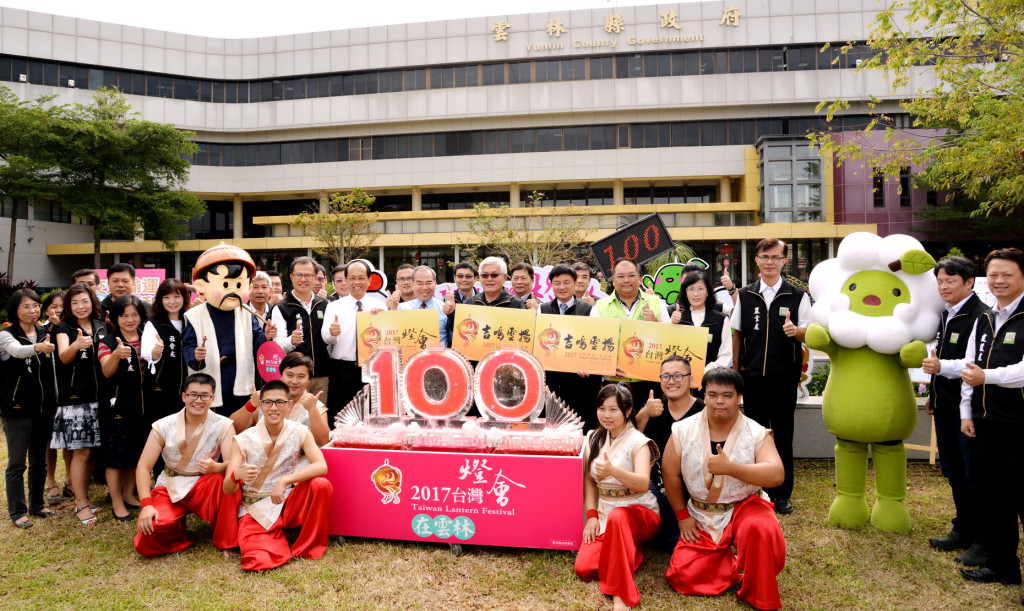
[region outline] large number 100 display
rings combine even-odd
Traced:
[[[533,421],[544,407],[546,397],[544,371],[539,361],[531,353],[514,349],[503,349],[488,354],[479,361],[475,372],[463,355],[453,349],[429,348],[411,357],[403,368],[399,347],[380,347],[363,365],[363,379],[370,387],[371,409],[381,416],[398,418],[406,414],[434,420],[459,418],[467,413],[475,401],[484,419],[508,422]]]

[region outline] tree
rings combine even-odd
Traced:
[[[919,222],[914,222],[909,229],[913,231],[932,235],[937,239],[955,242],[962,241],[986,241],[994,237],[1005,238],[1011,240],[1024,238],[1024,222],[1019,211],[1005,215],[977,215],[972,218],[972,213],[977,210],[977,203],[965,197],[951,194],[943,201],[913,210],[913,214]]]
[[[500,256],[513,264],[524,261],[540,266],[576,260],[578,247],[588,242],[589,230],[587,226],[588,216],[586,209],[572,206],[553,208],[537,208],[536,203],[544,199],[543,193],[533,191],[527,199],[526,206],[530,213],[522,214],[524,209],[511,207],[507,205],[493,207],[485,202],[474,205],[474,216],[468,221],[472,238],[458,238],[459,248],[470,249],[479,248],[488,253]]]
[[[327,202],[327,212],[311,211],[301,213],[293,223],[312,235],[318,244],[313,250],[317,253],[329,258],[334,264],[341,264],[365,254],[375,243],[381,232],[371,229],[380,214],[370,209],[376,198],[367,194],[360,188],[356,187],[352,192],[347,194],[333,193]]]
[[[173,126],[141,120],[121,93],[115,90],[106,89],[95,92],[91,105],[75,104],[75,116],[62,135],[59,161],[64,207],[74,215],[86,220],[94,228],[94,266],[100,267],[100,243],[103,238],[137,239],[142,237],[162,241],[167,249],[172,249],[184,232],[183,223],[205,212],[205,204],[185,188],[191,165],[189,160],[199,148],[191,140],[194,133],[177,129]]]
[[[857,70],[881,70],[894,90],[909,85],[913,77],[929,84],[919,87],[912,98],[898,102],[911,115],[914,130],[940,130],[930,137],[912,137],[892,126],[886,114],[877,112],[881,100],[873,98],[864,103],[876,116],[861,133],[867,136],[880,129],[885,133],[885,147],[872,147],[867,137],[837,145],[823,132],[811,137],[840,162],[863,158],[885,175],[896,176],[900,168],[914,164],[924,169],[917,182],[933,190],[959,191],[978,203],[973,216],[998,212],[1009,214],[1024,201],[1024,120],[1024,20],[1024,3],[1019,0],[895,0],[875,17],[868,45],[879,54],[862,63]],[[829,121],[836,112],[851,107],[847,100],[820,103],[818,109],[826,108]],[[935,81],[929,80],[922,65],[934,72]]]
[[[12,201],[6,276],[7,282],[13,282],[13,272],[16,246],[17,212],[21,201],[52,199],[58,197],[54,180],[56,172],[53,151],[57,150],[56,136],[60,125],[67,120],[67,107],[49,104],[57,96],[44,96],[32,101],[22,101],[8,87],[0,87],[0,183],[0,200],[8,199]]]

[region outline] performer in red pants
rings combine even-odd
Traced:
[[[224,494],[234,494],[241,484],[242,502],[239,510],[238,535],[243,569],[252,571],[272,569],[284,565],[294,557],[319,558],[326,552],[328,515],[332,492],[331,484],[323,477],[327,472],[326,462],[309,429],[287,417],[293,405],[288,386],[278,380],[264,384],[260,392],[260,406],[262,417],[257,424],[234,437],[223,488]],[[301,527],[297,540],[289,547],[282,529]]]
[[[770,431],[739,413],[740,398],[743,391],[743,378],[730,368],[715,368],[704,374],[706,408],[700,414],[674,423],[662,463],[666,493],[679,521],[680,537],[672,556],[666,578],[671,586],[683,595],[718,595],[740,582],[737,598],[758,609],[777,609],[782,607],[776,579],[785,562],[785,542],[772,505],[760,489],[779,485],[784,478],[783,464],[774,445]],[[684,485],[690,496],[689,502],[684,502]]]
[[[635,428],[635,411],[629,391],[616,383],[604,387],[597,396],[598,428],[591,432],[585,452],[584,503],[588,519],[583,534],[583,543],[575,562],[575,572],[583,580],[599,580],[601,592],[612,597],[616,609],[630,608],[639,604],[640,595],[632,576],[643,561],[642,545],[656,535],[661,522],[657,500],[649,490],[651,463],[658,455],[657,446]]]
[[[229,451],[233,432],[232,420],[209,411],[214,395],[215,381],[208,374],[191,374],[186,380],[186,389],[182,396],[186,407],[177,413],[160,419],[154,423],[136,470],[137,485],[142,505],[138,520],[138,531],[133,544],[141,555],[151,557],[180,552],[195,543],[186,536],[185,518],[190,511],[214,527],[213,542],[216,548],[224,550],[237,547],[237,509],[241,494],[224,495],[222,487],[226,465],[216,459]],[[155,462],[162,456],[166,466],[157,479],[155,488],[150,492],[150,478]]]

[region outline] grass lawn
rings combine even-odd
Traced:
[[[599,593],[597,584],[578,581],[573,572],[574,553],[467,546],[465,555],[456,559],[446,545],[350,539],[341,547],[332,545],[322,560],[299,560],[266,574],[243,574],[237,555],[227,559],[210,544],[210,528],[190,516],[189,527],[200,543],[184,553],[154,560],[138,557],[131,545],[136,526],[115,521],[107,505],[95,527],[83,527],[74,519],[72,501],[63,501],[56,518],[34,520],[36,527],[21,531],[5,521],[0,527],[0,606],[7,609],[264,608],[537,609],[609,609],[612,604]],[[936,466],[911,464],[909,502],[916,530],[907,535],[884,534],[870,528],[846,532],[827,525],[825,518],[834,487],[831,461],[811,460],[798,462],[794,514],[780,518],[788,547],[787,565],[779,577],[783,605],[796,609],[901,609],[1020,608],[1021,587],[969,584],[959,577],[952,553],[935,552],[927,545],[927,537],[947,533],[951,502],[949,489]],[[669,555],[650,549],[637,576],[644,609],[744,609],[731,592],[719,598],[682,598],[663,580]],[[100,505],[107,490],[94,485],[91,498]],[[0,444],[0,462],[6,464],[6,444]]]

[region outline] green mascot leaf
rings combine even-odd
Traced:
[[[913,275],[925,273],[933,269],[935,264],[934,258],[924,250],[914,249],[905,252],[900,258],[901,268],[903,272]]]

